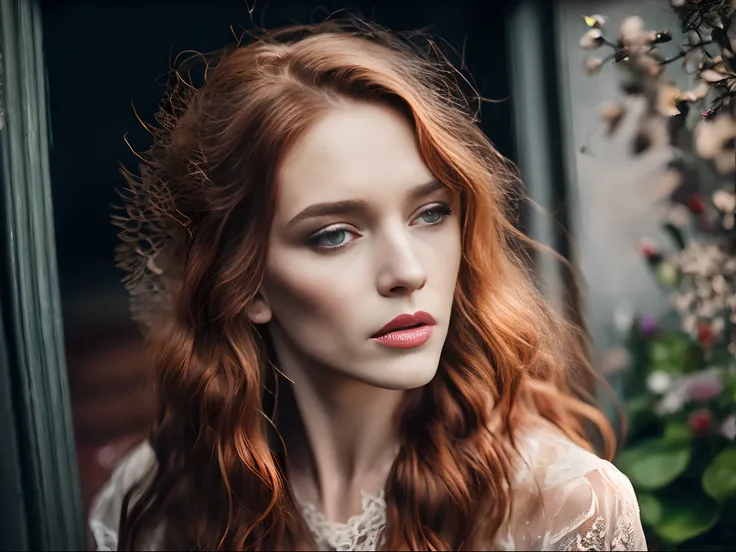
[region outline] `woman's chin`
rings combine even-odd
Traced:
[[[372,369],[368,367],[359,374],[351,374],[357,379],[369,385],[384,389],[395,390],[408,390],[421,387],[429,383],[436,375],[439,362],[439,357],[435,355],[419,354],[400,358],[395,358],[382,362],[380,366],[376,366]]]

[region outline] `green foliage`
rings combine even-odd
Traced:
[[[655,533],[666,542],[677,545],[704,533],[712,528],[718,520],[719,512],[715,504],[702,495],[696,495],[688,497],[668,497],[669,499],[661,502],[662,506],[661,516],[654,526]]]
[[[649,352],[652,371],[661,371],[676,375],[684,374],[697,366],[696,360],[697,352],[693,350],[693,342],[689,337],[680,333],[665,334],[656,339],[650,341],[650,350]]]
[[[641,489],[649,491],[660,489],[667,486],[685,471],[691,458],[691,451],[690,444],[685,442],[671,442],[664,438],[646,440],[619,453],[618,460],[618,467],[627,474],[634,485]]]
[[[628,441],[615,459],[615,463],[630,479],[637,493],[644,527],[649,539],[668,550],[689,550],[693,543],[711,550],[726,550],[730,545],[728,539],[736,520],[736,444],[722,429],[723,422],[736,411],[736,362],[726,350],[705,351],[700,343],[682,330],[659,328],[643,332],[639,319],[633,326],[628,341],[631,358],[631,367],[624,382],[629,424]],[[666,391],[652,392],[647,381],[655,373],[672,381]],[[703,381],[709,385],[718,384],[709,394],[691,396],[694,389],[704,389]],[[680,400],[672,402],[668,411],[661,407],[672,395]],[[703,375],[713,373],[713,382]]]
[[[655,495],[642,492],[638,494],[638,499],[643,523],[652,526],[656,526],[662,521],[663,508],[662,504],[658,498]]]
[[[702,484],[706,493],[718,502],[723,502],[732,497],[736,496],[736,446],[730,446],[719,453],[708,466],[702,476]]]

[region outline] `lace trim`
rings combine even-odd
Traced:
[[[603,516],[598,516],[589,530],[585,534],[577,533],[561,542],[559,546],[555,546],[555,550],[584,551],[603,551],[610,550],[614,552],[625,552],[634,550],[635,542],[635,534],[634,525],[629,517],[621,517],[616,523],[613,537],[610,544],[610,548],[606,548],[606,524]]]
[[[611,545],[611,550],[619,552],[630,551],[635,550],[635,543],[636,535],[633,520],[626,518],[621,518],[617,523],[613,539]]]
[[[362,512],[353,516],[345,523],[334,522],[329,520],[311,503],[303,503],[301,507],[303,516],[317,543],[319,549],[327,549],[335,551],[376,551],[380,544],[382,533],[386,525],[386,506],[384,490],[375,496],[362,492]]]

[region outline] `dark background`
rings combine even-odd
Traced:
[[[505,24],[509,1],[478,2],[473,0],[437,1],[312,2],[281,0],[254,4],[236,0],[182,1],[183,2],[87,1],[42,1],[44,46],[47,69],[52,141],[50,155],[57,254],[72,405],[85,509],[121,455],[144,435],[154,410],[147,367],[141,354],[139,335],[127,316],[127,298],[119,279],[124,274],[114,267],[115,228],[110,224],[111,205],[117,201],[114,189],[124,184],[117,171],[120,163],[134,170],[136,158],[123,140],[125,136],[136,151],[144,151],[151,141],[136,118],[132,106],[145,121],[151,122],[172,60],[182,50],[213,51],[235,40],[230,27],[252,29],[250,10],[255,23],[270,28],[291,23],[319,22],[337,9],[348,9],[395,30],[426,29],[431,35],[443,38],[459,52],[464,50],[466,64],[482,97],[504,101],[483,105],[482,127],[503,155],[515,160],[509,60]]]

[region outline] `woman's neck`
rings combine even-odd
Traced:
[[[362,491],[376,495],[383,487],[399,448],[395,415],[405,392],[377,388],[333,372],[327,373],[325,368],[282,365],[282,369],[294,383],[290,385],[298,415],[288,420],[281,418],[279,423],[286,447],[289,476],[292,487],[301,501],[314,504],[332,521],[346,521],[350,516],[360,511]]]

